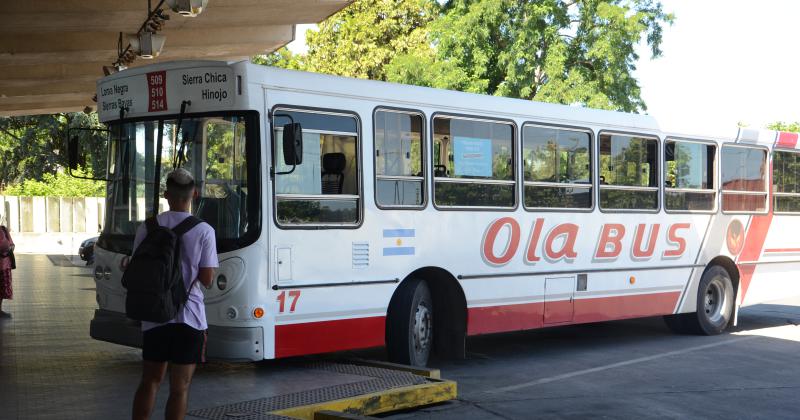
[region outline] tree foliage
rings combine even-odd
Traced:
[[[660,56],[663,25],[672,24],[674,16],[664,11],[660,2],[652,0],[451,0],[439,3],[433,0],[358,0],[320,25],[319,32],[309,31],[307,37],[309,53],[297,56],[283,50],[259,61],[277,66],[326,73],[566,104],[579,104],[591,107],[635,112],[647,109],[633,73],[638,56],[634,47],[643,39],[649,46],[653,57]]]
[[[97,128],[101,126],[96,113],[63,113],[56,114],[15,117],[0,117],[0,152],[4,158],[0,160],[0,189],[5,188],[5,194],[9,194],[9,190],[16,191],[27,182],[35,192],[39,190],[32,182],[54,182],[59,179],[59,168],[67,167],[66,139],[69,128]]]
[[[14,184],[8,187],[4,191],[4,195],[23,196],[48,196],[71,197],[101,197],[105,196],[106,183],[101,181],[96,181],[78,178],[72,176],[62,171],[60,171],[54,174],[48,173],[42,174],[42,180],[27,179],[18,184]],[[76,175],[81,176],[92,175],[80,169],[73,171]]]
[[[788,132],[800,132],[800,121],[791,123],[778,121],[767,125],[767,128],[772,130]]]

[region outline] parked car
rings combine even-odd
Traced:
[[[86,265],[90,265],[94,263],[94,247],[99,237],[95,237],[84,240],[79,247],[79,255],[82,260],[86,261]]]

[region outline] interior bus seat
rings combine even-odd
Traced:
[[[321,188],[323,194],[342,194],[342,190],[344,178],[344,170],[346,166],[346,159],[344,153],[325,153],[322,158],[322,166],[323,170],[321,176]]]

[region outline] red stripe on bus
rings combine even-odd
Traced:
[[[652,316],[672,314],[680,296],[680,291],[673,292],[620,296],[586,299],[576,299],[575,304],[574,323],[583,323]]]
[[[738,256],[737,261],[746,261],[750,262],[759,261],[773,217],[773,200],[768,195],[768,213],[764,215],[759,215],[753,216],[746,234],[742,252]],[[755,269],[755,265],[745,265],[737,264],[740,275],[740,283],[742,295],[738,302],[744,302],[745,297],[753,276]],[[769,182],[768,185],[772,185],[772,174],[773,170],[772,163],[770,163],[767,178]]]
[[[800,252],[800,248],[773,248],[771,249],[765,249],[764,252],[767,253],[787,253]]]
[[[660,293],[584,299],[575,299],[574,305],[573,321],[559,324],[584,323],[671,314],[680,296],[680,291]],[[468,334],[472,335],[532,329],[544,327],[544,302],[533,303],[471,308],[468,309]],[[562,318],[563,313],[559,312],[558,318]]]
[[[540,328],[543,324],[543,318],[544,302],[532,303],[468,308],[468,325],[467,329],[468,335],[473,335],[489,333],[513,331]]]
[[[363,348],[383,346],[385,337],[385,316],[360,318],[293,324],[275,326],[275,356],[279,358],[292,356],[313,354]]]
[[[776,147],[787,148],[795,148],[798,142],[799,135],[797,133],[779,132],[778,139],[776,143]]]

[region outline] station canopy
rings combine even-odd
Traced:
[[[123,48],[128,47],[128,36],[135,37],[149,17],[148,7],[157,8],[159,0],[130,0],[0,0],[0,116],[27,115],[84,110],[88,107],[94,108],[95,82],[104,75],[103,67],[118,61],[121,32]],[[160,55],[153,59],[137,58],[127,66],[134,67],[158,62],[189,59],[238,60],[273,51],[293,40],[296,24],[317,23],[349,4],[352,0],[208,0],[201,13],[194,17],[185,17],[170,9],[166,1],[161,5],[169,19],[162,22],[157,34],[166,36]]]

